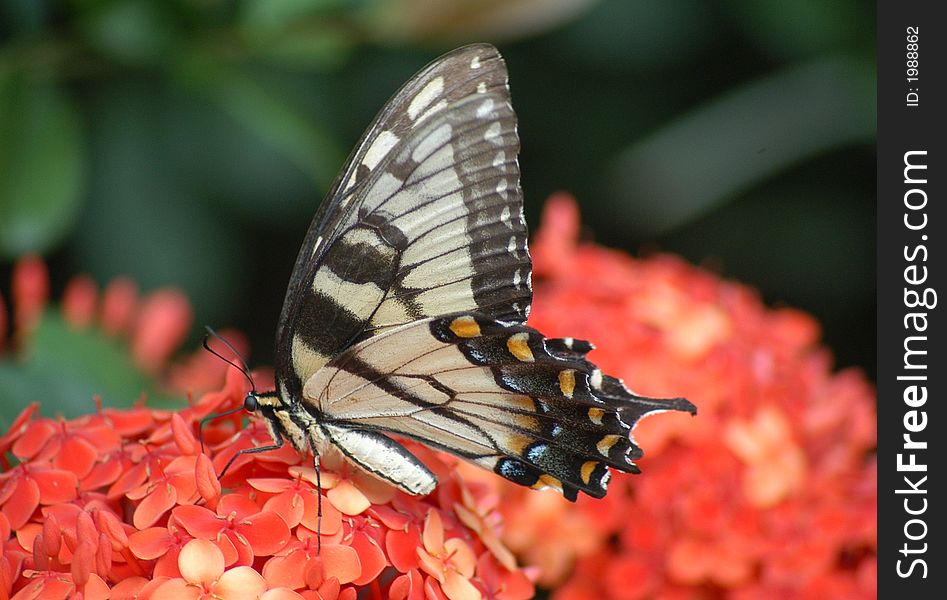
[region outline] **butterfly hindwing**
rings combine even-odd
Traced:
[[[524,322],[531,303],[531,265],[526,245],[517,157],[519,147],[515,115],[510,104],[505,65],[494,47],[482,44],[462,48],[442,57],[418,73],[386,104],[349,159],[312,224],[294,268],[277,331],[277,380],[285,397],[299,399],[303,383],[332,358],[357,341],[408,322],[450,312],[472,310],[510,322]]]
[[[410,437],[465,458],[524,486],[557,488],[571,500],[581,491],[598,498],[605,494],[609,467],[631,472],[638,470],[632,461],[641,455],[629,434],[640,416],[659,410],[693,410],[684,400],[658,401],[640,398],[625,389],[616,378],[606,378],[582,353],[557,351],[563,340],[548,340],[540,332],[526,326],[501,322],[479,313],[456,313],[412,322],[356,344],[319,371],[305,386],[305,401],[328,425],[353,430],[378,431]]]

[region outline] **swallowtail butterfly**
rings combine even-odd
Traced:
[[[642,455],[629,434],[639,419],[649,413],[666,410],[696,411],[685,399],[662,400],[639,397],[584,358],[592,345],[575,339],[549,339],[525,324],[531,304],[531,267],[519,180],[517,120],[511,106],[505,63],[492,45],[478,44],[457,49],[432,62],[409,80],[382,109],[351,154],[311,224],[294,267],[279,320],[276,341],[276,391],[248,394],[244,407],[263,416],[275,445],[250,451],[280,447],[285,439],[300,451],[312,450],[317,459],[345,460],[412,495],[431,493],[438,481],[432,471],[389,434],[411,438],[480,465],[516,483],[537,488],[551,487],[573,501],[581,491],[598,498],[605,494],[610,468],[637,473],[633,460]]]

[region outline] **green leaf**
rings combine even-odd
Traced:
[[[71,227],[80,204],[83,175],[82,142],[78,116],[67,96],[54,86],[34,81],[24,74],[15,73],[0,77],[0,256],[10,258],[30,252],[42,252],[51,249]]]
[[[174,400],[158,392],[156,384],[136,368],[125,343],[109,338],[98,329],[92,328],[82,331],[73,330],[62,318],[58,312],[48,311],[17,358],[0,361],[0,429],[4,430],[23,407],[34,401],[40,402],[47,416],[61,414],[68,418],[94,411],[94,396],[99,395],[107,406],[128,407],[143,394],[147,394],[149,404],[169,405],[173,403],[180,405],[180,399]]]
[[[181,66],[178,75],[190,90],[202,95],[278,151],[305,173],[322,189],[327,188],[344,157],[330,135],[318,124],[294,108],[273,90],[266,87],[247,73],[237,68],[231,68],[205,61],[195,60]]]
[[[327,69],[337,67],[347,59],[354,47],[355,42],[350,35],[343,31],[317,27],[291,30],[274,36],[263,36],[253,43],[257,48],[257,53],[262,56],[292,67]]]
[[[168,110],[170,93],[163,86],[138,83],[108,86],[90,101],[90,151],[93,158],[88,205],[78,223],[71,250],[82,270],[102,281],[121,275],[131,276],[145,290],[167,285],[181,286],[193,303],[199,324],[211,314],[220,314],[231,305],[233,295],[239,292],[236,274],[250,247],[234,233],[226,214],[202,199],[199,193],[173,169],[165,146],[168,121],[176,116]],[[182,148],[185,155],[198,153],[200,148]]]
[[[281,29],[330,10],[337,10],[361,3],[351,0],[249,0],[243,3],[240,19],[244,27],[256,30],[268,30]]]
[[[715,32],[711,5],[700,0],[638,0],[627,2],[600,2],[577,20],[553,36],[552,50],[568,62],[582,61],[598,70],[613,71],[623,69],[665,69],[703,52],[712,40]]]
[[[624,151],[613,166],[608,180],[611,185],[609,192],[622,209],[613,211],[617,226],[646,236],[666,233],[705,214],[736,195],[806,159],[847,144],[871,142],[875,135],[874,65],[866,60],[834,57],[780,72],[758,81],[749,83],[693,111]]]
[[[45,21],[49,18],[53,8],[47,3],[34,0],[6,0],[0,3],[0,22],[4,25],[5,33],[12,31],[20,33],[35,34],[41,32]]]
[[[789,2],[778,0],[728,0],[722,4],[730,10],[730,16],[737,25],[741,26],[745,35],[760,48],[772,56],[782,59],[807,57],[852,46],[859,43],[864,47],[871,45],[874,40],[875,11],[874,5],[856,0],[796,0]]]
[[[90,43],[103,53],[120,62],[131,64],[150,64],[158,61],[172,49],[178,35],[167,5],[149,0],[120,0],[115,2],[99,3],[87,10],[80,22],[82,31]]]

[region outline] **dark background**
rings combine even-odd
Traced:
[[[858,365],[875,376],[875,135],[874,4],[852,0],[642,0],[456,1],[255,0],[71,1],[0,0],[0,292],[8,299],[10,265],[25,252],[41,253],[50,262],[56,296],[70,275],[86,271],[102,284],[118,274],[130,275],[146,290],[171,284],[183,287],[195,305],[194,343],[204,325],[235,326],[251,334],[254,364],[271,364],[273,333],[295,254],[320,200],[349,150],[384,101],[406,78],[440,53],[470,41],[493,41],[507,58],[523,148],[521,158],[528,221],[535,230],[545,197],[560,189],[576,195],[590,239],[633,252],[669,251],[758,288],[768,303],[795,306],[817,315],[839,366]]]

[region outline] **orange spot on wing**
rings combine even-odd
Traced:
[[[459,337],[468,338],[478,337],[481,333],[479,325],[473,317],[468,315],[464,315],[456,318],[452,321],[449,327],[452,332]]]

